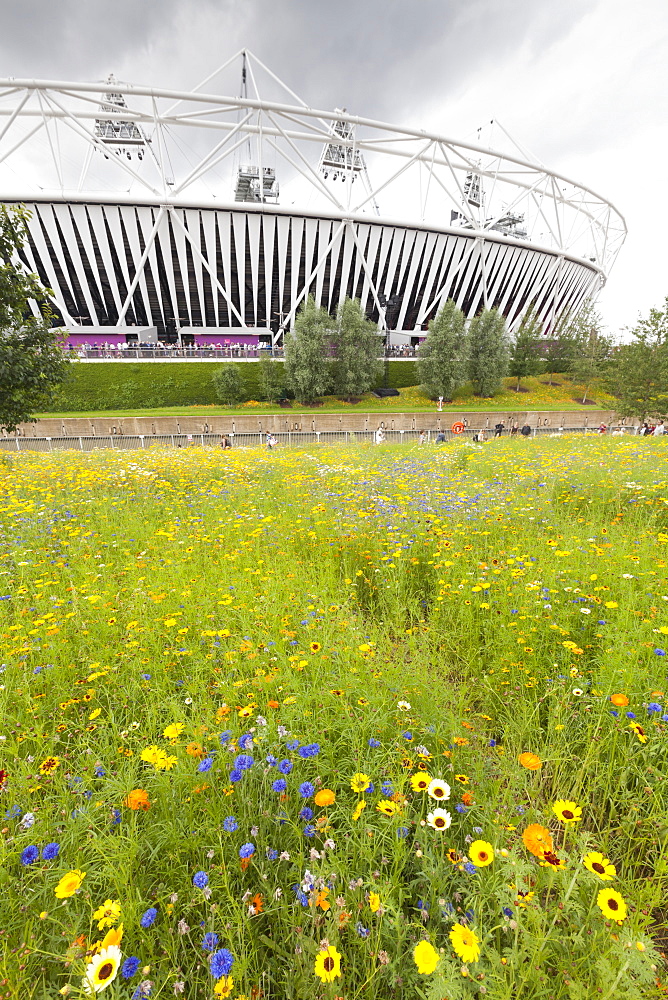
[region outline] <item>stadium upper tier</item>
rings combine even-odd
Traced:
[[[504,152],[415,129],[307,107],[258,60],[245,51],[239,54],[242,97],[223,97],[211,92],[213,80],[233,66],[233,59],[191,92],[161,90],[107,80],[103,85],[0,79],[0,203],[26,203],[32,214],[23,261],[50,288],[58,319],[72,331],[101,327],[118,336],[140,327],[170,338],[188,329],[196,339],[279,340],[308,293],[331,312],[346,295],[359,298],[368,314],[395,343],[420,336],[445,299],[453,298],[470,316],[486,305],[501,308],[512,327],[529,306],[538,310],[546,330],[600,289],[626,234],[625,222],[613,206],[594,192],[532,162],[517,149]],[[260,96],[259,81],[271,88],[289,94],[290,103]]]

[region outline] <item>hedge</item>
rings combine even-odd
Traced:
[[[150,408],[218,403],[213,384],[213,376],[222,366],[233,362],[192,362],[122,362],[72,363],[67,380],[60,389],[49,407],[49,412],[58,412]],[[415,361],[385,361],[383,374],[378,384],[386,387],[399,388],[417,384]],[[262,396],[259,379],[260,370],[257,362],[246,362],[238,364],[244,383],[244,398],[260,400]]]

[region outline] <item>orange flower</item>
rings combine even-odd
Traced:
[[[542,762],[538,755],[531,752],[524,752],[519,755],[518,760],[521,766],[531,771],[540,770],[542,767]]]
[[[467,792],[462,795],[462,803],[466,806],[471,806],[474,800],[472,794]]]
[[[246,858],[240,858],[240,864],[241,870],[244,871],[248,868],[252,860],[251,856]]]
[[[133,810],[138,810],[147,811],[150,807],[150,802],[147,793],[142,789],[134,789],[129,793],[123,803],[129,808]]]
[[[204,755],[204,751],[200,743],[194,742],[188,743],[185,749],[187,754],[195,758],[200,758]]]
[[[629,700],[627,696],[621,693],[611,695],[610,700],[613,705],[617,707],[625,707],[629,705]]]
[[[539,824],[530,824],[524,831],[522,835],[523,842],[528,851],[542,860],[546,854],[553,852],[553,842],[549,830]]]
[[[333,804],[336,798],[335,794],[331,789],[323,788],[316,793],[314,797],[315,804],[321,807],[325,807]]]
[[[331,909],[331,904],[327,901],[327,897],[329,893],[329,889],[325,888],[320,891],[317,894],[314,905],[320,908],[324,911]]]
[[[263,912],[264,907],[264,903],[262,895],[258,893],[252,898],[251,903],[255,914],[259,914]]]
[[[274,700],[269,700],[267,704],[269,708],[275,709],[279,707],[279,702]]]

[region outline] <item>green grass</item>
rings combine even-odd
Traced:
[[[596,408],[614,409],[615,400],[598,389],[594,389],[595,406],[581,404],[573,400],[579,389],[561,375],[553,387],[543,385],[545,379],[525,379],[522,386],[529,391],[517,393],[514,388],[515,380],[506,378],[503,390],[491,400],[482,400],[475,397],[470,386],[463,387],[452,403],[444,405],[444,412],[469,412],[522,411],[543,412],[564,411],[584,413]],[[208,404],[145,407],[85,409],[38,413],[37,418],[126,417],[140,416],[149,417],[190,415],[203,417],[223,415],[228,416],[278,414],[289,414],[292,410],[259,401],[237,406],[227,406]],[[404,386],[399,388],[399,396],[379,399],[371,393],[366,393],[358,403],[351,404],[332,396],[324,397],[322,406],[308,408],[293,402],[292,409],[297,412],[307,411],[316,414],[351,412],[414,413],[435,412],[436,404],[423,395],[417,386]]]
[[[122,922],[121,959],[137,956],[140,970],[127,982],[118,975],[105,995],[126,998],[148,980],[155,996],[214,997],[206,933],[233,954],[232,982],[218,978],[219,996],[304,999],[575,1000],[660,997],[666,934],[667,750],[665,645],[668,628],[668,442],[594,438],[451,445],[439,451],[361,446],[287,452],[152,449],[138,456],[108,452],[5,456],[0,463],[0,636],[3,794],[0,997],[34,1000],[81,993],[108,899],[112,925]],[[554,849],[545,860],[531,852],[530,824],[548,828]],[[594,851],[611,860],[615,878],[605,882],[582,861]],[[66,872],[85,872],[77,891],[62,901],[54,893]],[[451,786],[440,802],[417,787],[424,774]],[[432,966],[415,963],[415,947],[424,939],[434,947]],[[540,759],[539,771],[521,766],[526,751]],[[451,825],[437,830],[438,808],[447,810]],[[563,823],[562,800],[581,818]],[[331,966],[332,983],[322,983],[315,970]],[[105,959],[112,974],[118,959],[113,944]]]

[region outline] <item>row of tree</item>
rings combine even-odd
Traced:
[[[467,322],[462,311],[450,300],[431,323],[418,357],[418,378],[430,397],[449,400],[461,384],[469,380],[480,397],[493,397],[508,374],[516,378],[519,391],[522,378],[543,373],[567,372],[583,390],[584,400],[596,379],[615,397],[618,415],[643,419],[661,417],[668,413],[668,297],[662,308],[654,308],[629,331],[630,338],[619,344],[603,334],[599,316],[589,303],[574,316],[563,316],[546,338],[535,313],[529,310],[512,338],[508,335],[502,314],[489,308]],[[48,292],[35,277],[12,263],[25,242],[27,213],[22,207],[9,210],[0,205],[0,426],[11,432],[39,407],[44,407],[67,374],[68,361],[51,326]],[[293,332],[285,337],[285,363],[265,358],[260,362],[263,394],[268,401],[279,400],[289,391],[300,403],[311,403],[329,391],[351,400],[361,396],[377,383],[382,364],[378,356],[382,345],[376,326],[366,318],[358,301],[346,299],[333,318],[309,297],[298,314]],[[238,365],[224,365],[218,377],[219,396],[232,404],[242,396]]]

